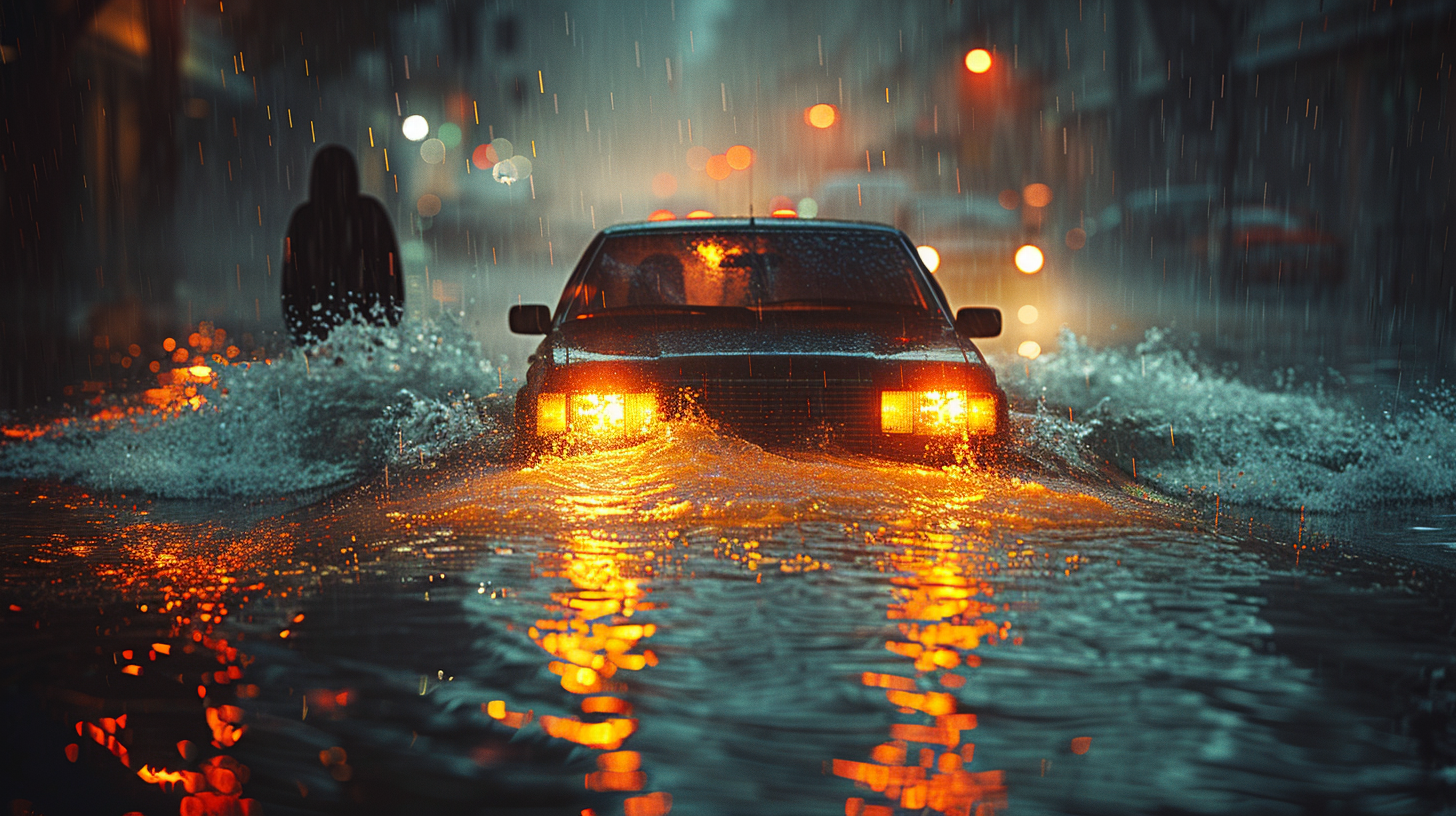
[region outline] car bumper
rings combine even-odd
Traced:
[[[1005,441],[1009,422],[1005,397],[987,368],[936,363],[897,364],[851,359],[777,357],[728,360],[717,358],[658,360],[649,365],[584,364],[562,367],[518,394],[516,417],[518,443],[529,452],[565,453],[630,445],[663,431],[666,423],[699,422],[767,447],[832,449],[905,460],[942,461],[970,452],[995,450]],[[881,394],[886,390],[945,389],[992,401],[994,421],[989,428],[966,425],[941,434],[886,432],[882,422]],[[550,428],[538,428],[538,404],[542,394],[580,394],[584,393],[651,394],[656,404],[650,427],[631,421],[632,429],[619,433],[577,433],[574,421],[565,432],[552,419]]]

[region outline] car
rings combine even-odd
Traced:
[[[932,251],[930,270],[952,304],[971,303],[996,306],[1019,317],[989,351],[1013,351],[1051,349],[1056,344],[1058,324],[1056,303],[1043,266],[1027,273],[1018,269],[1017,258],[1023,246],[1045,247],[1038,230],[1019,211],[1005,208],[996,195],[968,192],[962,195],[920,195],[903,205],[897,222],[925,253]]]
[[[665,432],[672,422],[699,420],[764,446],[829,448],[883,457],[937,461],[988,454],[1005,444],[1009,428],[1006,395],[972,339],[999,335],[1002,315],[994,308],[966,307],[952,317],[947,301],[904,233],[887,225],[801,219],[719,218],[615,225],[600,232],[586,248],[553,312],[541,303],[512,306],[507,319],[513,333],[544,335],[514,401],[515,449],[527,456],[625,446]]]
[[[1314,287],[1326,293],[1344,282],[1346,275],[1345,245],[1341,238],[1321,228],[1313,215],[1290,209],[1251,203],[1233,207],[1230,211],[1216,213],[1210,221],[1208,231],[1193,241],[1194,251],[1207,258],[1211,267],[1222,268],[1225,241],[1233,247],[1234,255],[1227,271],[1226,284],[1235,289],[1284,285]]]

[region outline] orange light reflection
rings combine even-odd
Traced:
[[[976,648],[1006,639],[1010,627],[989,617],[1001,608],[993,600],[995,588],[980,577],[989,564],[987,556],[954,535],[930,533],[907,534],[881,532],[871,538],[888,548],[880,566],[891,574],[893,600],[886,610],[886,618],[895,622],[901,638],[887,641],[885,649],[913,661],[915,677],[865,671],[860,677],[864,686],[883,689],[887,702],[912,721],[891,723],[888,741],[872,749],[870,762],[835,758],[831,772],[883,798],[888,804],[870,804],[863,796],[847,797],[844,811],[851,816],[891,812],[896,806],[909,810],[929,810],[954,816],[989,814],[1006,806],[1006,788],[1002,770],[975,772],[964,769],[974,758],[974,744],[964,739],[978,724],[974,713],[960,712],[955,694],[931,688],[955,689],[965,684],[959,669],[979,665]]]
[[[91,582],[110,585],[121,592],[156,635],[115,650],[114,684],[148,682],[153,676],[181,678],[177,671],[187,665],[186,697],[196,688],[198,726],[205,724],[215,756],[201,759],[199,747],[187,739],[176,742],[176,755],[167,741],[132,740],[128,720],[142,714],[122,714],[75,722],[76,733],[112,754],[125,767],[135,767],[130,751],[142,752],[138,779],[183,794],[181,813],[250,813],[255,805],[242,794],[249,775],[246,767],[225,754],[248,734],[247,715],[239,702],[258,696],[257,686],[241,682],[252,659],[216,630],[251,599],[272,595],[284,599],[297,590],[292,586],[270,587],[261,580],[265,566],[296,566],[298,574],[273,578],[276,584],[302,583],[310,566],[293,558],[296,543],[289,529],[264,525],[242,535],[212,525],[138,521],[121,524],[91,540],[77,536],[38,546],[34,558],[50,564],[62,557],[79,558]],[[166,762],[179,756],[192,767],[169,771]],[[206,670],[194,675],[199,659]],[[162,744],[169,745],[164,756],[157,752]]]
[[[245,359],[237,359],[243,354],[235,343],[230,344],[227,332],[204,320],[188,338],[189,349],[178,346],[174,339],[168,338],[162,343],[163,359],[170,361],[171,367],[163,370],[163,363],[153,358],[148,367],[156,377],[156,386],[132,392],[105,393],[104,383],[84,383],[79,387],[67,386],[64,393],[98,392],[85,403],[88,412],[85,417],[58,417],[46,423],[22,424],[0,427],[0,436],[5,440],[30,441],[84,421],[97,428],[110,427],[129,420],[139,430],[154,421],[188,410],[197,411],[209,401],[209,394],[224,393],[219,384],[219,369],[232,365],[269,364],[269,360],[256,350]],[[123,367],[130,370],[132,358],[140,359],[143,350],[134,343],[128,349],[129,356],[122,359]],[[97,337],[98,345],[107,338]]]
[[[551,657],[546,667],[559,677],[563,689],[582,696],[579,716],[540,715],[537,719],[547,735],[606,752],[598,756],[598,770],[585,776],[584,787],[597,791],[636,792],[645,789],[649,781],[636,751],[619,750],[638,728],[631,703],[622,697],[629,689],[621,673],[639,671],[657,664],[657,655],[642,644],[656,634],[657,625],[633,620],[637,612],[654,608],[646,598],[656,552],[670,548],[668,542],[623,542],[599,532],[580,532],[569,536],[563,549],[541,554],[540,572],[547,577],[566,578],[570,587],[551,594],[548,608],[559,615],[537,619],[528,631],[529,638]],[[672,803],[667,793],[653,793],[627,799],[624,805],[628,813],[667,813]],[[506,725],[519,728],[531,722],[532,712],[511,712],[502,700],[485,704],[486,714]]]

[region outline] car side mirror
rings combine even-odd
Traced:
[[[955,328],[958,334],[968,338],[984,338],[995,337],[1001,334],[1003,325],[1001,311],[994,307],[965,307],[957,311],[955,319]]]
[[[544,335],[550,332],[551,315],[548,307],[540,304],[513,305],[509,311],[509,326],[512,333],[527,335]]]

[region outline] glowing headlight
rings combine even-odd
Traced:
[[[656,395],[651,393],[581,393],[575,394],[543,393],[538,397],[537,412],[537,433],[543,435],[558,435],[568,431],[593,436],[635,436],[647,433],[656,416],[657,410]]]
[[[965,433],[976,434],[989,434],[996,430],[996,404],[993,396],[984,394],[968,394],[964,391],[952,390],[932,391],[881,391],[881,428],[884,433],[942,435]]]

